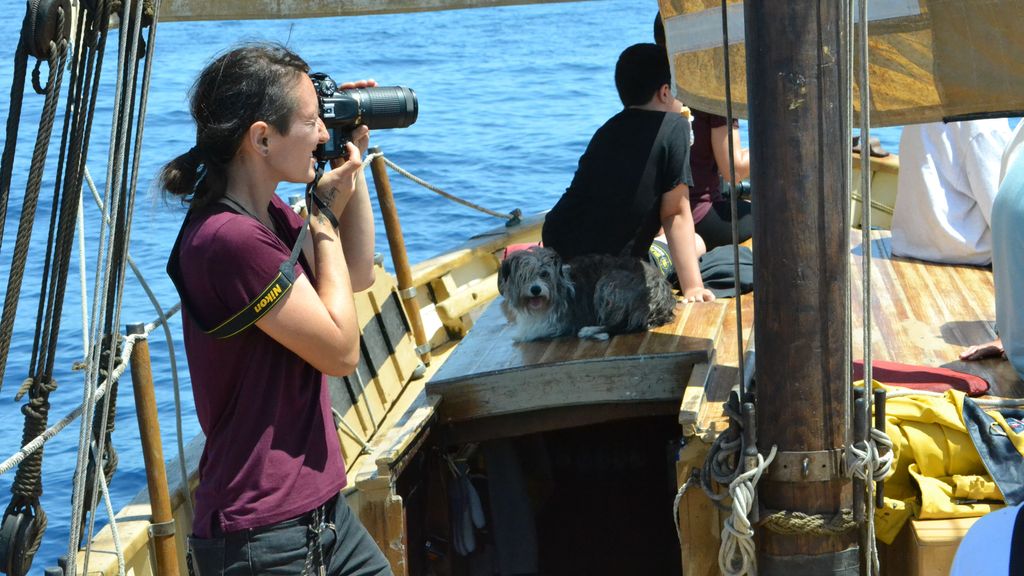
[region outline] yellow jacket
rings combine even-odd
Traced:
[[[1004,505],[1003,489],[1017,498],[1024,494],[1024,438],[1019,411],[982,410],[962,392],[951,390],[941,395],[924,395],[918,394],[890,397],[886,402],[886,432],[893,442],[894,464],[884,486],[885,506],[876,510],[876,535],[882,542],[891,543],[908,518],[930,519],[981,516]],[[882,386],[891,394],[905,389]]]

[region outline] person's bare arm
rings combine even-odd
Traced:
[[[735,176],[737,182],[749,177],[750,170],[749,151],[741,147],[740,135],[738,127],[730,129],[726,124],[711,129],[711,142],[715,160],[720,174],[728,182],[730,178],[729,155],[729,133],[733,136]]]
[[[340,231],[334,228],[327,217],[313,204],[308,237],[313,256],[311,263],[317,283],[316,289],[305,275],[299,276],[289,292],[264,316],[257,322],[257,327],[326,375],[349,375],[359,363],[360,335],[353,296],[352,282]],[[362,169],[359,151],[354,145],[348,144],[349,159],[332,169],[321,181],[321,190],[334,190],[332,202],[340,204],[342,215],[356,186],[356,176]]]
[[[697,258],[696,237],[693,219],[689,203],[689,189],[687,185],[680,184],[662,196],[660,211],[661,220],[669,250],[685,301],[713,301],[716,296],[704,287],[701,277]]]

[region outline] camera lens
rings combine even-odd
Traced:
[[[412,89],[401,86],[385,86],[347,90],[346,92],[359,101],[362,122],[373,129],[402,128],[412,125],[418,117],[418,101],[415,93]]]

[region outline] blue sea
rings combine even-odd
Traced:
[[[165,308],[178,300],[163,268],[184,212],[176,201],[164,199],[151,185],[162,164],[194,145],[194,133],[187,108],[187,92],[198,71],[217,53],[242,40],[274,40],[294,48],[317,70],[329,73],[338,81],[365,78],[412,87],[419,96],[419,121],[408,129],[376,132],[371,140],[399,165],[448,192],[503,214],[517,208],[528,214],[550,208],[570,182],[579,157],[596,128],[620,109],[613,82],[613,67],[620,50],[633,43],[650,41],[656,1],[611,0],[427,13],[287,21],[159,23],[130,248],[130,253]],[[12,345],[0,397],[0,461],[18,450],[24,419],[13,397],[30,367],[59,137],[54,137],[39,204]],[[411,261],[415,262],[453,248],[470,236],[502,223],[497,219],[450,202],[392,173],[391,178]],[[32,572],[40,573],[68,549],[71,488],[80,428],[77,421],[45,446],[42,504],[50,521]],[[51,425],[82,401],[83,375],[70,367],[83,358],[80,277],[76,252],[72,259],[55,372],[59,387],[51,396]],[[117,510],[146,485],[129,376],[118,391],[115,443],[121,462],[110,489]],[[17,157],[0,259],[0,274],[8,273],[42,101],[28,86],[17,145]],[[105,181],[118,37],[110,35],[88,166],[102,194]],[[174,408],[168,347],[159,330],[149,339],[165,457],[176,455]],[[0,20],[0,59],[7,63],[0,72],[0,94],[9,95],[23,3],[7,0],[8,16]],[[157,315],[134,276],[128,272],[119,323],[151,322]],[[171,320],[182,388],[185,441],[198,432],[180,337],[180,319]],[[99,231],[97,209],[86,191],[87,302],[91,302]],[[899,128],[874,131],[889,150],[897,150]],[[13,471],[0,477],[0,510],[9,502]],[[377,243],[381,253],[388,250],[378,210]],[[0,101],[3,119],[8,117],[9,97]],[[283,198],[302,192],[297,188],[281,188]]]

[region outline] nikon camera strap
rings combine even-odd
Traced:
[[[307,202],[307,215],[288,259],[281,264],[277,274],[259,294],[242,309],[212,329],[203,328],[203,332],[218,339],[225,339],[237,335],[252,326],[274,307],[273,305],[290,290],[295,280],[294,267],[302,250],[312,211]],[[178,292],[186,312],[193,308],[188,301],[181,281],[179,256],[180,244],[191,215],[190,210],[186,216],[173,247],[167,271]],[[312,197],[322,211],[329,210],[315,194],[315,189],[323,173],[324,162],[318,162],[314,179],[307,186],[306,195],[307,201]]]

